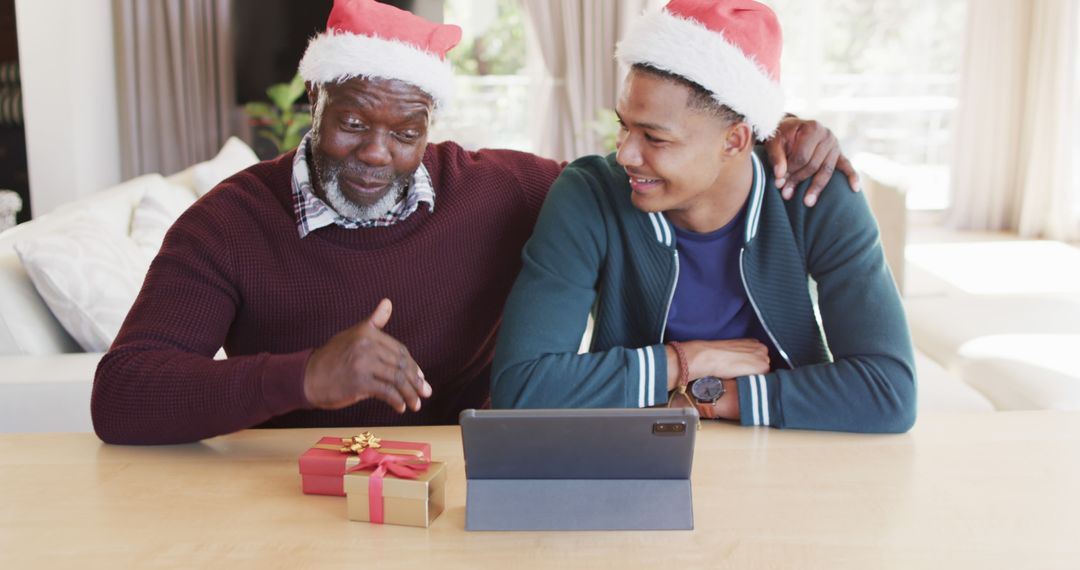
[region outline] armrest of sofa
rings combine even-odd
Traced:
[[[900,165],[884,157],[861,152],[854,160],[858,167],[861,184],[867,195],[867,199],[878,224],[885,256],[899,291],[903,294],[905,277],[905,254],[907,217],[906,194],[903,170]]]
[[[9,355],[0,357],[0,366],[5,371],[0,381],[0,433],[15,432],[91,432],[93,428],[90,416],[90,399],[96,367],[103,353],[74,353],[42,356],[26,355]]]
[[[920,415],[929,412],[993,412],[995,408],[991,401],[979,391],[966,383],[920,351],[915,350],[915,360],[917,379],[918,410]]]
[[[0,238],[0,358],[5,358],[9,355],[34,354],[75,353],[81,350],[50,310],[34,286],[10,244],[10,239]]]

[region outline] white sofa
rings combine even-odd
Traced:
[[[905,226],[889,219],[891,211],[902,209],[904,189],[909,183],[906,170],[879,157],[858,160],[872,205],[878,218],[888,259],[903,284],[905,306],[916,351],[920,388],[920,405],[925,411],[946,404],[949,409],[1031,410],[1036,409],[1080,410],[1080,365],[1071,354],[1080,348],[1080,249],[1058,242],[1020,239],[1014,235],[934,231],[926,244],[908,238]]]
[[[0,233],[0,431],[91,431],[89,401],[95,368],[136,295],[145,271],[169,225],[189,205],[227,176],[257,162],[253,151],[238,139],[230,139],[216,157],[166,178],[156,174],[146,175],[78,199],[35,219]],[[34,257],[34,281],[21,255]],[[126,255],[122,263],[115,263],[115,255]],[[35,282],[46,289],[45,297]]]
[[[997,410],[1030,410],[1037,409],[1080,410],[1080,364],[1074,354],[1080,347],[1080,251],[1062,243],[1017,239],[1013,236],[998,236],[994,241],[910,246],[908,255],[910,272],[921,281],[920,292],[910,294],[905,302],[913,336],[917,346],[940,365],[987,397]]]

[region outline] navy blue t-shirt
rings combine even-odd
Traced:
[[[746,213],[745,205],[741,212],[724,227],[709,233],[697,233],[672,226],[677,237],[677,249],[679,256],[679,276],[668,317],[665,341],[715,340],[746,338],[755,338],[769,347],[771,367],[786,367],[759,321],[743,286],[739,264],[739,257],[743,241]]]

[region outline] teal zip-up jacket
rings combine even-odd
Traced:
[[[632,205],[628,176],[612,156],[588,156],[570,164],[551,187],[532,235],[523,250],[523,267],[507,301],[493,365],[491,399],[495,408],[647,407],[667,402],[667,364],[663,341],[668,311],[680,270],[675,235],[663,214],[642,212]],[[760,321],[791,368],[737,378],[742,424],[860,432],[905,432],[914,424],[916,400],[913,352],[901,300],[883,256],[877,225],[862,194],[851,192],[844,177],[836,172],[814,208],[805,208],[799,199],[784,201],[773,186],[765,158],[753,153],[754,179],[748,201],[745,237],[740,257],[743,284]],[[589,352],[577,354],[591,310],[595,321]]]

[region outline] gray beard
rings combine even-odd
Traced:
[[[350,201],[343,193],[340,188],[337,173],[335,172],[325,177],[320,176],[320,183],[327,202],[338,214],[348,219],[356,221],[368,221],[383,217],[397,204],[404,198],[407,183],[403,181],[395,182],[386,194],[372,205],[362,206]]]

